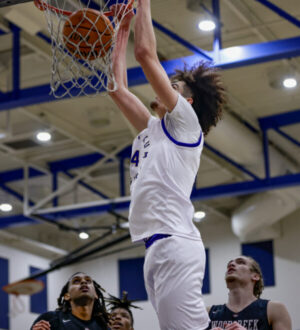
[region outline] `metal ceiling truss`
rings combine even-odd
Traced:
[[[28,204],[24,208],[24,214],[6,216],[0,218],[0,229],[22,223],[33,223],[35,214],[54,220],[78,217],[85,215],[127,209],[130,202],[130,197],[126,196],[124,160],[130,157],[131,146],[124,146],[111,154],[106,155],[95,153],[49,163],[48,166],[52,175],[53,192],[35,204],[29,202],[29,196],[26,196],[26,187],[24,197],[17,193],[7,186],[7,183],[17,180],[27,180],[46,174],[33,168],[28,168],[28,179],[23,169],[19,169],[0,173],[0,187],[7,192]],[[187,48],[193,51],[195,55],[161,62],[168,75],[173,74],[175,68],[182,68],[185,64],[192,65],[201,60],[211,61],[216,66],[224,69],[235,68],[276,60],[300,56],[300,37],[291,38],[255,44],[239,46],[239,52],[233,60],[230,54],[231,48],[222,49],[221,24],[219,24],[214,34],[213,52],[207,52],[189,43],[176,34],[153,21],[155,27]],[[265,170],[265,178],[259,178],[247,169],[211,146],[207,145],[205,147],[252,179],[251,181],[247,181],[204,188],[194,188],[191,196],[193,200],[201,200],[227,196],[232,196],[299,185],[300,181],[300,173],[274,177],[270,177],[270,163],[268,149],[268,138],[267,133],[269,129],[273,129],[286,138],[295,145],[300,146],[300,142],[282,131],[279,127],[300,122],[300,109],[273,116],[264,117],[259,119],[263,139]],[[50,88],[49,84],[24,89],[20,89],[20,29],[11,24],[11,28],[13,35],[13,82],[12,91],[0,94],[0,110],[10,110],[22,106],[27,106],[57,100],[49,94]],[[112,158],[119,160],[120,176],[120,198],[109,199],[101,192],[82,181],[91,171]],[[76,184],[80,184],[103,199],[93,202],[63,206],[58,206],[58,196]],[[291,23],[300,28],[300,21],[269,1],[263,0],[253,0],[259,2]],[[140,66],[128,69],[128,86],[133,86],[148,83]],[[66,185],[59,188],[57,178],[58,173],[63,173],[70,177],[71,181]],[[219,0],[212,0],[213,16],[220,22]],[[91,166],[76,177],[67,171],[89,165]],[[52,200],[53,207],[46,209],[40,208]],[[38,32],[39,37],[49,43],[49,38]]]

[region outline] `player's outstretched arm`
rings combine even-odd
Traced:
[[[138,0],[136,19],[135,24],[135,57],[140,64],[149,82],[157,95],[170,112],[172,111],[176,104],[178,99],[178,93],[174,91],[168,77],[157,56],[156,44],[156,40],[152,23],[151,12],[151,0]]]
[[[272,330],[292,330],[292,324],[290,316],[284,304],[278,302],[274,302],[270,301],[268,304],[267,310],[269,321],[269,322],[272,326]]]
[[[116,92],[110,92],[109,94],[113,100],[127,118],[136,129],[140,131],[146,128],[150,117],[150,113],[141,101],[133,94],[128,90],[127,81],[127,76],[126,53],[131,21],[134,15],[133,12],[129,12],[123,19],[118,32],[116,43],[113,53],[112,66],[113,64],[113,72],[118,86]],[[118,12],[121,9],[117,6],[112,6],[110,10]]]

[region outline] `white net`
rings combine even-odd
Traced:
[[[62,98],[67,96],[74,97],[82,95],[93,96],[104,91],[113,91],[117,89],[116,83],[112,71],[112,53],[120,23],[126,14],[133,9],[133,0],[35,0],[35,3],[38,8],[44,11],[48,25],[48,29],[51,36],[52,56],[51,81],[51,92],[57,98]],[[114,17],[110,11],[111,5],[116,5]]]

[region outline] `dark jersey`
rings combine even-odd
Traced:
[[[42,320],[48,321],[51,326],[51,330],[104,330],[108,328],[100,325],[95,320],[87,321],[81,320],[76,317],[70,313],[64,313],[61,311],[54,311],[52,312],[48,312],[41,315],[34,321],[33,325]]]
[[[210,310],[209,315],[211,321],[210,325],[208,329],[213,329],[211,328],[218,327],[225,328],[225,324],[230,324],[234,322],[238,322],[241,325],[248,330],[268,330],[273,328],[269,324],[267,314],[267,308],[268,300],[261,299],[257,299],[241,311],[237,313],[232,312],[226,305],[213,305]]]

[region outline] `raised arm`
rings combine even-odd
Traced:
[[[292,324],[290,316],[286,308],[282,303],[269,301],[268,305],[267,310],[269,322],[272,326],[272,330],[291,330],[292,328]]]
[[[131,21],[134,15],[133,12],[129,12],[123,19],[117,35],[116,44],[113,53],[113,58],[112,62],[114,75],[118,86],[116,92],[110,92],[109,94],[113,100],[134,127],[139,131],[140,131],[146,128],[150,115],[149,111],[137,97],[128,90],[127,81],[127,76],[126,53]],[[112,6],[111,10],[119,11],[120,9],[116,6]]]
[[[178,94],[172,87],[168,77],[157,56],[156,44],[156,40],[153,28],[151,14],[151,0],[138,0],[138,4],[135,25],[135,57],[140,64],[148,80],[156,94],[167,108],[169,112],[172,111],[176,104],[178,99]]]

